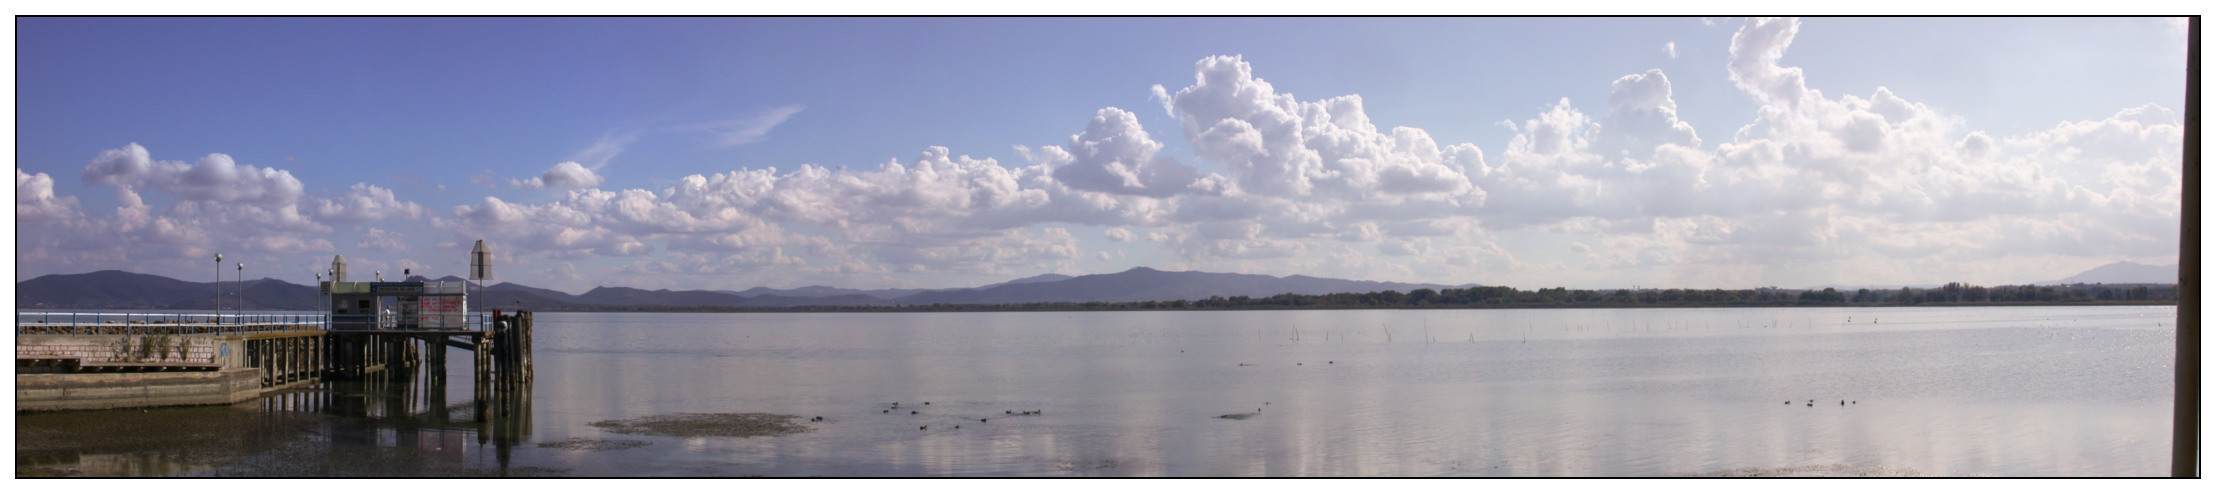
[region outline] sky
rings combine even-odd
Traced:
[[[195,281],[240,276],[309,283],[341,254],[353,275],[465,274],[470,244],[482,238],[496,251],[495,280],[577,292],[596,286],[713,290],[820,285],[870,289],[974,286],[1044,273],[1107,274],[1135,267],[1532,288],[1900,286],[1960,281],[1984,285],[2044,282],[2117,261],[2172,265],[2178,254],[2185,30],[2179,18],[1660,18],[16,18],[16,278],[118,269]]]

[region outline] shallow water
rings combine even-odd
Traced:
[[[313,412],[297,438],[211,466],[206,458],[165,460],[156,451],[105,451],[127,469],[103,474],[92,462],[78,467],[93,475],[310,475],[881,476],[1633,476],[1784,474],[1852,475],[2153,476],[2167,473],[2174,307],[2167,307],[1261,311],[837,314],[537,314],[536,381],[508,403],[472,404],[466,352],[457,351],[444,397],[423,385],[332,386],[236,407],[252,417],[278,416],[275,407]],[[791,414],[811,432],[753,437],[619,435],[592,423],[685,413]],[[19,415],[21,427],[67,429],[66,419]],[[32,445],[41,459],[68,455]],[[28,454],[19,432],[18,462]]]

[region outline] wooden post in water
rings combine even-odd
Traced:
[[[523,355],[523,372],[526,379],[534,377],[534,363],[532,358],[533,352],[534,318],[532,313],[518,311],[518,325],[523,341],[522,347]]]
[[[446,370],[447,347],[444,336],[425,338],[428,364],[425,369],[429,373],[430,383],[435,385],[444,379]]]
[[[481,402],[485,400],[489,386],[489,374],[487,353],[491,347],[491,342],[483,332],[472,334],[471,338],[474,344],[472,367],[473,382],[476,388],[477,399]]]
[[[359,366],[358,350],[360,341],[358,337],[351,335],[337,335],[334,340],[338,343],[334,349],[334,362],[349,379],[357,379],[362,375]]]

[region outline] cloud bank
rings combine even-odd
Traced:
[[[483,237],[556,279],[576,280],[583,262],[600,260],[599,278],[681,288],[737,278],[900,286],[914,274],[1025,274],[1077,270],[1078,262],[1129,258],[1125,251],[1087,251],[1072,228],[1097,228],[1106,243],[1151,245],[1175,256],[1177,268],[1539,286],[1561,276],[1662,275],[1647,285],[1754,286],[1790,270],[1808,279],[1924,282],[1930,275],[2004,277],[2030,262],[2176,255],[2181,126],[2174,111],[2149,104],[2020,135],[1996,136],[1881,86],[1863,95],[1827,95],[1807,87],[1803,68],[1780,65],[1800,29],[1797,19],[1746,19],[1731,38],[1725,76],[1758,110],[1731,135],[1702,137],[1681,117],[1670,75],[1656,68],[1605,81],[1609,97],[1590,108],[1564,98],[1506,121],[1514,136],[1489,152],[1474,143],[1438,143],[1425,129],[1374,123],[1360,94],[1304,99],[1263,79],[1260,69],[1236,55],[1203,57],[1181,89],[1148,88],[1178,128],[1149,131],[1131,111],[1102,107],[1060,143],[1015,146],[1022,164],[975,158],[938,146],[870,168],[761,167],[679,177],[669,187],[605,189],[606,178],[572,160],[508,184],[517,189],[562,191],[550,201],[517,201],[491,196],[445,211],[430,211],[375,185],[359,184],[329,197],[311,197],[289,171],[238,164],[218,153],[191,162],[155,161],[137,144],[98,153],[82,170],[84,183],[112,187],[123,206],[105,215],[80,210],[76,198],[54,193],[52,177],[18,171],[18,223],[31,228],[19,243],[18,260],[90,267],[165,251],[205,251],[234,238],[259,251],[321,255],[333,249],[323,233],[407,220],[429,226],[409,237],[398,228],[371,228],[353,247],[401,253],[410,237],[452,246]],[[719,146],[754,142],[802,109],[794,106],[696,128]],[[1167,155],[1165,139],[1182,139],[1194,162]],[[174,201],[157,210],[140,199],[149,191]]]

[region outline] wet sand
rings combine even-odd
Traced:
[[[642,447],[652,444],[651,442],[635,440],[618,440],[571,438],[566,440],[536,443],[536,447],[574,451],[615,451]]]
[[[813,428],[793,423],[800,416],[760,413],[682,413],[642,417],[624,420],[611,420],[594,422],[589,425],[617,434],[666,436],[675,437],[735,437],[778,436],[795,433],[812,432]]]

